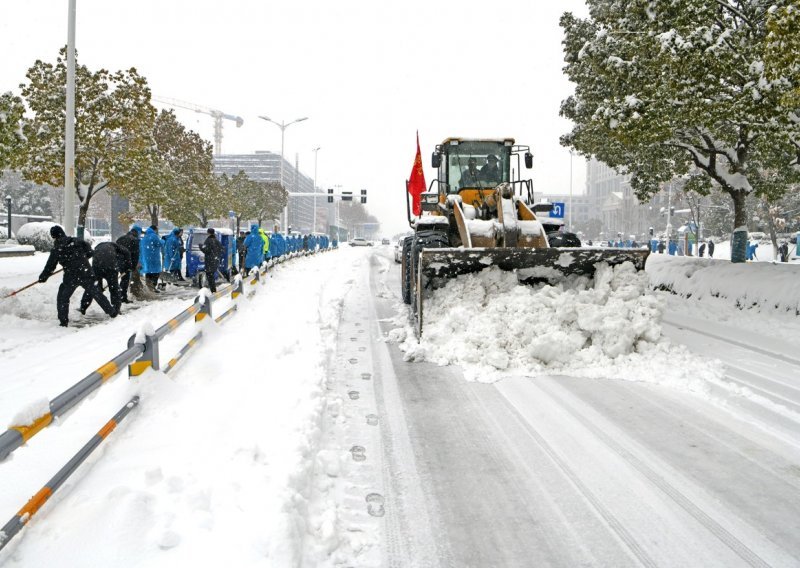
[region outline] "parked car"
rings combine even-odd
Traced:
[[[362,237],[356,237],[351,240],[350,241],[350,246],[372,246],[371,242]]]
[[[391,243],[390,239],[386,238],[383,238],[381,242],[382,245],[390,245]]]

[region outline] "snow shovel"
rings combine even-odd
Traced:
[[[3,297],[3,299],[9,298],[35,285],[41,283],[37,280],[17,290],[10,293]],[[63,268],[53,272],[51,276],[63,271]]]

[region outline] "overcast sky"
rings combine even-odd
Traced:
[[[280,152],[281,129],[256,117],[261,114],[286,123],[305,115],[310,119],[285,129],[285,154],[291,163],[298,153],[301,171],[314,178],[314,148],[318,146],[317,185],[323,188],[341,185],[343,190],[369,189],[369,211],[378,216],[387,235],[407,229],[404,188],[415,154],[415,132],[419,130],[427,183],[435,176],[429,165],[433,146],[447,137],[514,137],[518,143],[530,145],[534,154],[533,182],[536,192],[570,193],[570,153],[558,144],[559,135],[569,130],[571,124],[558,116],[559,102],[573,91],[563,74],[562,33],[557,21],[565,10],[583,16],[588,13],[583,0],[478,2],[406,0],[402,2],[361,1],[181,0],[138,0],[132,2],[77,0],[77,61],[93,69],[119,70],[134,67],[147,78],[154,95],[182,100],[243,117],[243,127],[224,121],[223,153]],[[1,1],[0,6],[0,91],[16,91],[36,58],[53,62],[67,38],[67,0]],[[213,143],[213,118],[189,111],[177,111],[184,124]],[[584,193],[585,162],[576,157],[573,163],[573,192]]]

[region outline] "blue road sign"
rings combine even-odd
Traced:
[[[550,213],[550,217],[555,218],[564,218],[565,210],[565,202],[553,202],[553,207]]]

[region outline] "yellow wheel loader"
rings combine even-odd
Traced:
[[[437,177],[421,196],[422,214],[417,217],[408,216],[414,235],[404,239],[401,257],[401,289],[403,301],[411,306],[417,335],[421,336],[423,327],[423,301],[430,291],[444,285],[448,279],[496,266],[503,270],[516,271],[519,280],[526,283],[557,282],[572,274],[593,276],[597,263],[615,265],[630,261],[637,270],[643,270],[649,249],[583,248],[575,235],[561,233],[562,222],[543,215],[552,205],[534,204],[531,181],[520,177],[521,157],[527,170],[532,167],[532,155],[528,146],[515,145],[514,139],[477,139],[449,138],[435,147],[431,165],[437,169]],[[552,246],[551,243],[565,243],[577,246]]]

